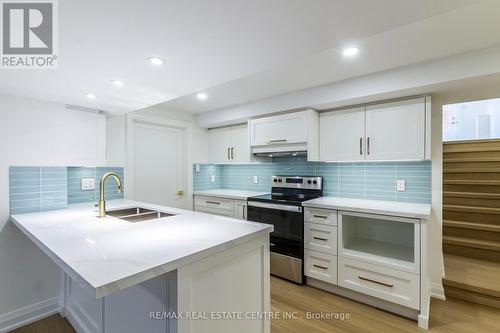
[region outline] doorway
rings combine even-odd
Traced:
[[[185,209],[187,208],[186,190],[187,186],[186,177],[186,129],[162,125],[134,121],[132,125],[132,165],[133,199],[138,201]]]

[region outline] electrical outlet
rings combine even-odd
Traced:
[[[83,191],[90,190],[94,190],[95,188],[95,179],[93,178],[82,178],[81,181],[81,190]]]
[[[216,180],[215,175],[211,175],[210,179],[211,183],[214,183]]]
[[[405,191],[406,187],[406,184],[405,180],[397,180],[396,183],[396,190],[399,191]]]
[[[200,171],[200,166],[201,165],[197,164],[195,166],[195,172],[199,173]]]
[[[259,177],[257,176],[253,176],[253,182],[254,184],[258,184],[259,180]]]

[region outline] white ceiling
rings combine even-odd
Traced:
[[[55,70],[0,70],[0,92],[49,100],[105,110],[114,113],[124,113],[160,103],[162,107],[196,113],[387,69],[479,48],[500,44],[500,21],[493,15],[500,11],[500,1],[494,0],[269,0],[144,0],[140,1],[108,0],[65,0],[59,2],[59,68]],[[360,46],[361,52],[357,59],[346,61],[341,58],[340,49],[353,44]],[[166,59],[162,67],[153,67],[146,61],[148,56],[158,56]],[[200,91],[206,91],[210,97],[205,101],[198,101],[194,95]],[[114,78],[125,81],[124,87],[115,87],[110,83]],[[87,93],[96,94],[96,100],[88,100],[83,96]]]

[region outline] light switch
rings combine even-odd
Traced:
[[[210,179],[211,183],[214,183],[216,180],[215,175],[211,175]]]
[[[254,184],[258,184],[259,180],[259,177],[257,176],[253,176],[253,182]]]
[[[406,185],[405,180],[397,180],[396,183],[396,190],[399,191],[405,191]]]
[[[195,172],[199,173],[200,171],[200,166],[201,165],[197,164],[195,166]]]
[[[94,190],[95,188],[95,179],[93,178],[82,178],[81,181],[81,189],[82,191],[89,190]]]

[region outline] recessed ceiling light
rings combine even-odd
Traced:
[[[197,96],[198,99],[202,100],[206,100],[208,96],[207,95],[206,93],[198,93]]]
[[[88,93],[84,95],[86,96],[85,97],[89,99],[96,99],[96,96],[94,94]]]
[[[149,57],[148,59],[151,64],[156,65],[161,65],[163,63],[163,59],[162,59],[158,57]]]
[[[116,86],[123,86],[124,82],[120,80],[112,80],[111,82]]]
[[[355,47],[351,47],[343,50],[343,56],[347,57],[351,57],[357,55],[359,52],[359,48]]]

